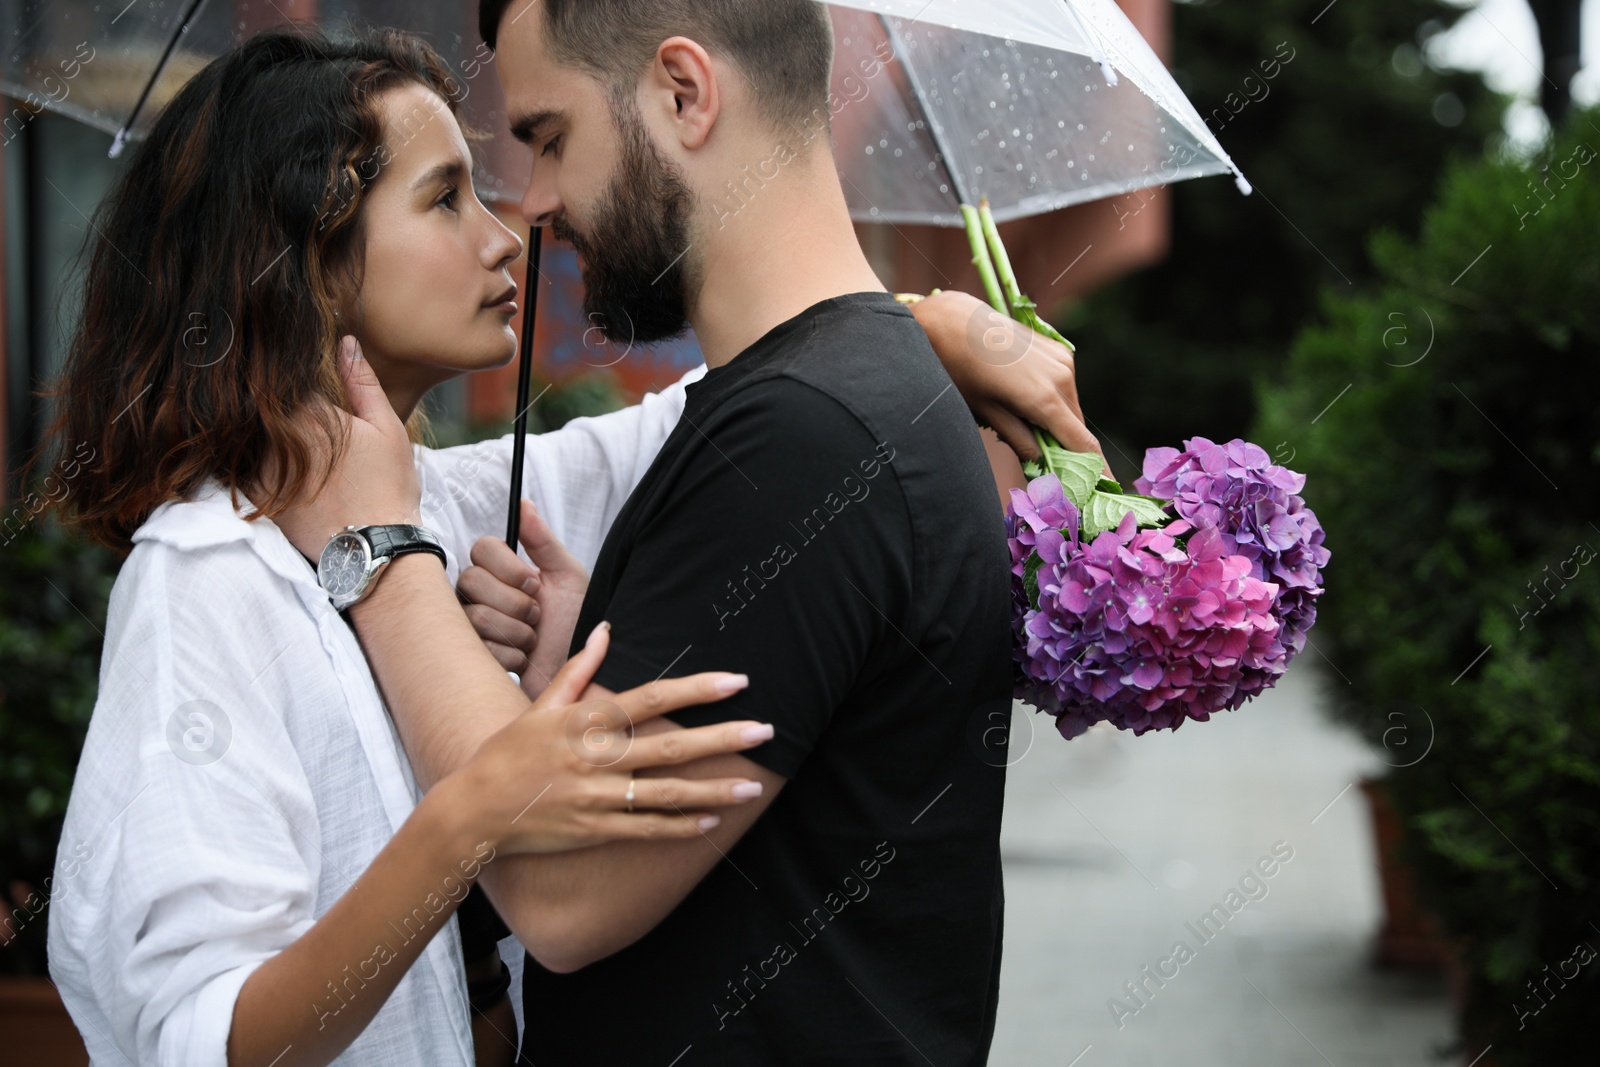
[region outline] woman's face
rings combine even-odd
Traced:
[[[471,181],[471,157],[458,123],[438,94],[420,85],[410,84],[387,91],[378,99],[385,125],[385,142],[378,159],[379,175],[369,188],[362,208],[366,239],[358,308],[341,309],[340,322],[353,331],[402,419],[429,388],[467,372],[503,365],[516,356],[518,343],[510,324],[518,305],[506,298],[516,289],[507,268],[522,254],[522,241],[477,200]]]

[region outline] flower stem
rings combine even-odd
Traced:
[[[1075,352],[1075,346],[1037,314],[1035,302],[1022,294],[1007,253],[1002,242],[986,196],[980,202],[978,210],[979,222],[985,241],[992,253],[1000,286],[1013,317],[1030,328],[1064,345]]]
[[[1032,305],[1021,293],[1009,257],[1000,238],[988,199],[984,197],[980,201],[978,212],[982,231],[993,258],[998,279],[1009,307],[1016,313]]]
[[[995,310],[1008,318],[1013,317],[1000,285],[990,253],[978,211],[969,205],[961,204],[961,210],[966,226],[966,230],[973,257],[972,261],[978,270],[988,301]]]
[[[1059,480],[1060,472],[1055,469],[1051,459],[1051,448],[1059,448],[1063,447],[1047,431],[1030,423],[1029,426],[1040,454],[1040,463],[1046,473],[1055,474]]]
[[[1009,257],[999,236],[986,196],[977,209],[962,203],[961,209],[973,258],[990,304],[997,312],[1065,345],[1075,351],[1075,347],[1034,313],[1035,304],[1021,293]],[[1045,429],[1029,424],[1040,453],[1040,464],[1046,472],[1060,476],[1050,460],[1051,450],[1065,451],[1064,447]]]

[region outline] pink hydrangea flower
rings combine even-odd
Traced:
[[[1014,489],[1007,517],[1013,572],[1013,624],[1017,697],[1055,716],[1060,733],[1071,739],[1102,719],[1138,734],[1233,709],[1274,683],[1303,645],[1320,593],[1320,569],[1328,560],[1321,527],[1298,494],[1305,477],[1269,463],[1265,451],[1240,440],[1222,446],[1196,437],[1184,449],[1151,449],[1137,490],[1167,502],[1170,520],[1157,528],[1139,529],[1131,512],[1117,529],[1083,541],[1080,512],[1052,473],[1033,479],[1026,491]]]

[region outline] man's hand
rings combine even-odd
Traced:
[[[502,539],[490,536],[479,539],[471,551],[472,566],[462,572],[456,588],[476,632],[503,668],[520,676],[523,690],[531,698],[539,697],[566,659],[589,579],[581,563],[561,544],[529,500],[522,500],[519,541],[533,563],[532,567],[509,548]]]
[[[927,332],[950,377],[978,419],[992,427],[1022,460],[1038,458],[1038,448],[1028,424],[1043,428],[1070,450],[1104,454],[1100,444],[1088,427],[1078,399],[1073,350],[1006,317],[972,295],[956,291],[944,291],[910,305],[912,313]]]
[[[311,414],[334,425],[344,445],[330,456],[324,436],[313,434],[312,471],[330,470],[327,480],[315,498],[298,502],[273,520],[301,553],[317,560],[330,537],[350,525],[420,524],[420,488],[413,448],[405,430],[354,337],[346,335],[340,345],[341,376],[345,382],[354,414],[326,406]],[[269,482],[276,474],[270,469],[262,475]]]

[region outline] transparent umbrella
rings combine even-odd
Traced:
[[[841,0],[832,4],[837,49],[830,109],[834,114],[839,169],[853,214],[858,220],[961,226],[960,205],[987,197],[1000,223],[1184,178],[1232,172],[1243,193],[1250,187],[1148,44],[1111,0]]]
[[[492,66],[492,55],[477,36],[477,0],[122,0],[5,0],[0,8],[0,91],[17,102],[0,121],[0,140],[9,140],[40,110],[54,110],[115,135],[111,152],[117,155],[128,140],[142,138],[166,102],[206,63],[258,31],[314,10],[316,22],[332,29],[346,23],[395,26],[423,35],[436,48],[456,79],[464,119],[487,132],[505,132],[504,110]],[[510,197],[508,181],[526,175],[530,155],[507,135],[482,144],[480,168],[489,196]]]
[[[159,107],[146,108],[157,88],[157,74],[164,69],[170,72],[169,82],[180,84],[205,62],[186,51],[174,56],[180,31],[195,24],[204,0],[147,0],[137,3],[105,5],[77,0],[9,0],[0,10],[0,37],[5,51],[0,56],[0,90],[18,101],[4,116],[4,139],[9,142],[39,110],[54,110],[117,135],[118,151],[130,125],[142,113],[147,117]],[[170,96],[169,92],[153,97],[158,104]]]

